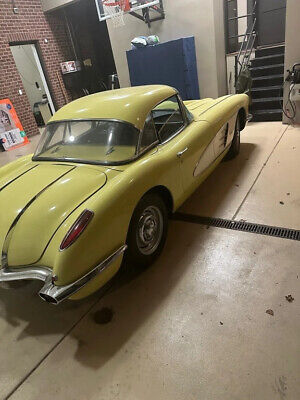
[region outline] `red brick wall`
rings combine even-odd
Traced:
[[[40,0],[17,0],[18,14],[14,14],[11,0],[0,0],[0,98],[9,98],[13,104],[28,136],[36,134],[38,131],[37,126],[11,52],[8,44],[12,42],[37,41],[41,51],[41,57],[43,61],[46,74],[48,78],[48,85],[54,102],[57,109],[63,106],[65,103],[64,97],[57,78],[57,71],[60,71],[60,62],[70,59],[74,59],[61,10],[56,11],[49,14],[44,14],[42,9]],[[24,95],[19,95],[19,89],[22,89]]]

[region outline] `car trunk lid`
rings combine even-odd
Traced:
[[[23,172],[18,171],[19,176],[12,179],[8,177],[6,182],[1,182],[0,191],[0,202],[3,208],[0,212],[0,246],[2,250],[6,234],[11,230],[8,246],[8,265],[13,266],[21,266],[36,263],[39,259],[54,233],[60,225],[77,207],[106,183],[106,174],[100,169],[82,165],[47,163],[38,164],[32,163],[32,167],[27,165]]]

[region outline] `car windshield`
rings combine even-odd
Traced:
[[[33,160],[44,160],[69,161],[100,164],[118,164],[127,162],[137,154],[137,150],[139,138],[139,131],[133,126],[125,122],[108,120],[84,120],[80,121],[62,121],[50,123],[46,128],[34,154]]]

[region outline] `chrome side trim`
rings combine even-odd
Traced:
[[[113,262],[121,255],[122,255],[127,248],[127,245],[123,245],[116,251],[86,274],[74,282],[70,283],[69,285],[59,286],[54,285],[51,277],[46,280],[45,284],[41,290],[40,289],[39,295],[42,299],[56,305],[69,297],[77,292],[82,288],[90,281],[107,268]]]
[[[61,286],[56,286],[54,283],[57,277],[53,275],[53,271],[49,268],[45,267],[4,268],[0,269],[0,282],[4,282],[30,279],[43,281],[45,284],[39,292],[39,296],[46,301],[56,305],[77,292],[82,288],[90,281],[107,268],[120,256],[122,255],[127,248],[127,245],[123,245],[103,261],[79,279],[67,285]]]
[[[11,184],[27,173],[38,166],[38,164],[37,164],[33,166],[19,175],[8,182],[4,185],[5,186],[0,187],[0,192],[6,188]]]

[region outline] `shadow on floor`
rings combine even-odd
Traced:
[[[159,311],[160,306],[167,301],[172,292],[180,281],[184,277],[197,254],[191,250],[197,244],[197,251],[201,250],[210,236],[205,227],[191,227],[191,225],[171,221],[167,245],[161,257],[149,268],[145,271],[134,274],[122,270],[109,293],[93,310],[81,325],[79,329],[72,330],[72,336],[78,340],[78,346],[75,357],[78,362],[92,369],[99,369],[118,352],[130,353],[132,351],[126,345],[133,333],[137,332],[142,325],[148,324],[154,314]],[[112,320],[108,325],[97,324],[97,314],[102,307],[107,307],[113,311],[114,315]]]
[[[53,334],[66,334],[74,324],[96,304],[88,317],[83,319],[78,327],[72,330],[70,335],[78,341],[78,347],[74,356],[77,361],[92,369],[98,369],[126,344],[134,332],[138,331],[139,327],[147,322],[163,302],[167,300],[168,296],[184,276],[195,257],[201,257],[201,252],[210,236],[210,231],[203,227],[193,227],[189,224],[171,221],[166,248],[160,258],[147,270],[142,273],[128,273],[122,270],[115,278],[104,292],[99,292],[87,299],[79,302],[66,302],[56,307],[43,302],[36,296],[40,286],[40,282],[31,282],[16,290],[10,290],[0,289],[0,316],[14,327],[20,325],[20,321],[26,321],[26,325],[17,339],[21,340],[29,336],[37,336]],[[214,208],[218,208],[238,178],[241,172],[249,162],[255,146],[251,144],[241,144],[241,155],[236,159],[226,163],[222,163],[202,185],[192,197],[197,196],[200,190],[203,194],[209,190],[214,198]],[[95,313],[105,306],[112,307],[114,314],[111,322],[105,325],[98,324]],[[197,253],[191,250],[197,242]]]

